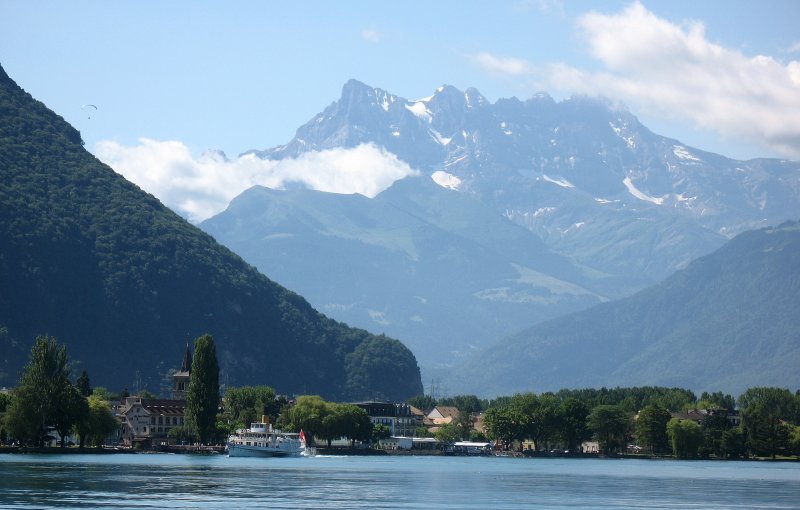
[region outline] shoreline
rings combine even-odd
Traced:
[[[542,452],[518,451],[504,451],[478,455],[437,450],[384,450],[361,448],[316,448],[317,455],[346,456],[402,456],[455,457],[507,457],[523,459],[549,459],[560,458],[580,460],[585,459],[595,459],[616,460],[629,459],[652,460],[688,460],[721,462],[730,461],[771,462],[800,462],[800,457],[767,458],[711,459],[680,459],[670,456],[659,456],[636,454],[602,455],[595,453],[560,455],[555,455]],[[85,454],[94,455],[135,454],[142,455],[165,454],[201,455],[224,455],[224,447],[214,446],[181,446],[152,450],[137,450],[129,448],[109,447],[65,447],[0,447],[0,454],[16,454],[20,455],[31,454],[60,455]]]

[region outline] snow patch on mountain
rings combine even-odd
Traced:
[[[435,172],[431,176],[432,180],[437,184],[442,187],[449,189],[455,190],[459,190],[459,188],[462,183],[461,179],[449,173],[440,170]]]
[[[626,187],[631,195],[638,199],[645,201],[650,202],[657,205],[661,205],[664,201],[664,197],[657,198],[649,195],[636,188],[631,179],[629,175],[623,181],[623,183]]]
[[[410,104],[406,104],[405,108],[412,112],[417,117],[430,123],[432,120],[432,115],[430,111],[424,102],[418,101],[420,102],[414,102]]]
[[[557,178],[552,178],[545,174],[542,174],[542,179],[546,181],[557,185],[566,188],[574,188],[574,185],[562,177]]]
[[[440,145],[445,146],[449,144],[453,137],[445,137],[435,129],[429,128],[429,132],[432,136]]]
[[[685,147],[677,145],[673,145],[673,152],[678,159],[700,162],[701,160],[695,156],[690,153]]]
[[[627,146],[632,150],[636,148],[636,141],[634,135],[626,136],[628,126],[624,123],[622,127],[617,126],[613,123],[609,121],[609,125],[618,137],[625,141]]]
[[[452,166],[457,164],[462,161],[466,160],[469,157],[466,155],[462,155],[453,159],[449,160],[443,165],[446,167]]]

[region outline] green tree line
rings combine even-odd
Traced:
[[[487,436],[509,449],[530,440],[538,450],[556,445],[574,452],[587,440],[595,439],[605,454],[621,453],[632,442],[651,455],[673,455],[680,458],[736,458],[752,456],[773,457],[800,453],[800,393],[773,387],[752,387],[736,399],[721,392],[703,393],[699,399],[690,391],[678,388],[636,387],[629,388],[564,390],[553,393],[524,393],[487,400],[471,395],[461,395],[437,400],[425,395],[409,399],[408,403],[426,411],[436,406],[452,406],[460,410],[455,422],[441,427],[435,436],[442,441],[486,439],[474,429],[473,416],[481,412]],[[219,371],[213,337],[204,335],[196,339],[186,410],[186,426],[172,429],[171,435],[211,443],[220,443],[230,432],[266,417],[283,430],[304,432],[329,444],[336,438],[348,438],[352,443],[388,436],[386,427],[374,427],[365,411],[356,405],[328,402],[317,396],[300,396],[293,403],[267,386],[232,387],[220,398]],[[108,402],[116,397],[103,388],[92,389],[85,369],[73,382],[66,347],[47,335],[37,337],[17,387],[8,395],[0,395],[0,441],[13,439],[24,445],[43,446],[50,428],[58,431],[62,448],[69,433],[77,434],[81,445],[99,446],[119,425]],[[674,418],[672,412],[699,408],[709,410],[699,419]],[[736,409],[741,420],[737,425],[729,419]],[[419,436],[429,435],[425,429],[416,431]]]
[[[800,390],[793,394],[787,389],[764,387],[750,388],[737,399],[721,392],[703,393],[699,399],[689,390],[678,388],[648,387],[563,390],[553,393],[525,393],[488,400],[471,395],[461,395],[437,400],[429,396],[420,396],[407,400],[409,404],[426,411],[436,406],[454,406],[460,411],[458,423],[465,423],[464,414],[483,413],[484,426],[489,439],[497,441],[505,449],[520,447],[523,442],[531,441],[537,450],[548,450],[554,445],[571,452],[577,452],[584,441],[595,440],[604,454],[617,454],[623,452],[628,444],[635,444],[645,453],[652,455],[673,455],[680,458],[738,458],[754,456],[775,458],[779,455],[800,455]],[[475,439],[475,431],[455,425],[446,427],[448,440]],[[690,419],[679,412],[703,408],[704,413],[696,414]],[[729,418],[740,417],[739,423]],[[672,411],[682,417],[673,417]]]

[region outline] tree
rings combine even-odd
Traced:
[[[674,455],[678,458],[695,458],[702,443],[703,437],[701,426],[692,420],[681,420],[673,417],[667,424],[667,433],[670,439]]]
[[[581,443],[589,437],[586,421],[589,413],[588,406],[583,402],[573,397],[562,401],[557,410],[557,434],[562,441],[566,444],[569,452],[576,452]]]
[[[741,458],[746,456],[746,437],[744,431],[739,427],[734,428],[730,428],[723,433],[720,441],[721,457],[724,458]]]
[[[314,437],[322,430],[323,420],[329,411],[325,401],[320,396],[301,396],[297,398],[295,405],[285,411],[285,416],[282,420],[286,427],[284,428],[297,432],[302,430],[310,437]]]
[[[428,438],[433,436],[427,427],[423,426],[416,426],[414,433],[414,437],[423,438]],[[383,425],[377,425],[374,427],[386,427]],[[388,427],[387,428],[388,431]]]
[[[5,422],[5,416],[10,405],[11,399],[9,395],[5,393],[0,393],[0,444],[5,443],[8,439],[8,428]]]
[[[217,430],[216,421],[220,401],[219,390],[219,369],[214,342],[211,335],[207,334],[195,339],[195,350],[192,363],[190,383],[187,394],[186,417],[187,421],[196,431],[201,443],[208,443],[215,439]]]
[[[459,410],[458,415],[453,419],[452,423],[460,440],[464,440],[468,439],[473,430],[474,422],[470,412]]]
[[[92,389],[92,396],[96,396],[100,400],[109,402],[118,400],[122,400],[121,399],[120,395],[113,393],[105,387],[99,386]]]
[[[671,417],[670,413],[665,408],[658,404],[654,404],[645,407],[639,414],[635,424],[635,431],[637,443],[641,446],[648,448],[652,454],[658,454],[666,452],[670,450],[670,444],[666,429]]]
[[[382,440],[390,437],[391,431],[389,427],[385,425],[381,424],[373,425],[372,438],[373,442],[377,443]]]
[[[355,405],[347,405],[345,409],[347,421],[346,420],[347,427],[345,431],[345,435],[350,438],[351,443],[351,447],[355,447],[355,441],[368,441],[372,438],[373,432],[373,424],[369,416],[365,410]]]
[[[800,426],[794,426],[791,432],[790,441],[790,445],[793,452],[795,456],[800,456]]]
[[[227,388],[224,399],[224,417],[230,430],[243,428],[254,422],[260,422],[262,416],[267,416],[272,422],[276,422],[281,411],[286,402],[285,398],[278,399],[273,387],[263,386],[246,386],[238,388]]]
[[[89,418],[89,407],[86,398],[82,396],[79,390],[71,384],[67,383],[62,388],[62,392],[53,413],[52,425],[59,434],[61,448],[65,447],[66,438],[72,428],[77,424]]]
[[[365,441],[370,439],[372,435],[372,423],[366,411],[353,404],[325,403],[326,408],[325,415],[322,419],[322,424],[317,433],[317,436],[327,441],[329,448],[333,439],[347,437],[351,442],[351,446],[354,446],[356,440]]]
[[[437,405],[456,407],[460,413],[464,413],[468,414],[479,412],[485,409],[483,403],[476,395],[456,395],[458,396],[440,399]]]
[[[441,426],[440,426],[438,430],[434,433],[434,437],[441,443],[451,443],[460,440],[459,432],[456,426],[451,423],[447,423]]]
[[[710,394],[707,392],[703,392],[697,407],[701,409],[718,409],[732,411],[736,408],[736,404],[735,399],[731,395],[720,392],[715,392]]]
[[[100,447],[108,436],[112,434],[119,425],[119,423],[112,413],[110,404],[96,395],[90,395],[87,400],[88,410],[87,419],[83,420],[77,424],[76,431],[80,438],[80,444],[82,447],[86,445]]]
[[[630,428],[631,420],[628,412],[618,405],[599,405],[593,409],[587,418],[587,425],[589,429],[593,431],[598,440],[599,445],[602,451],[607,454],[617,452],[625,444],[625,440]]]
[[[505,405],[498,407],[493,407],[487,410],[484,416],[484,422],[489,438],[501,442],[503,449],[508,450],[514,441],[524,439],[525,427],[524,419],[518,409],[510,405]]]
[[[557,413],[559,402],[553,394],[545,393],[529,401],[534,405],[520,410],[527,416],[527,436],[533,440],[537,449],[539,449],[543,446],[549,444],[551,438],[557,434]]]
[[[84,368],[79,376],[76,381],[75,385],[78,390],[83,397],[89,397],[93,391],[90,385],[89,377],[87,372]]]
[[[701,424],[703,432],[703,446],[702,448],[704,452],[712,452],[717,458],[725,458],[725,453],[722,444],[724,434],[733,426],[728,419],[726,410],[712,410],[706,415]]]
[[[757,387],[748,389],[738,400],[741,410],[743,425],[747,431],[747,443],[750,450],[757,454],[769,455],[774,459],[778,451],[786,449],[788,439],[784,422],[794,419],[796,411],[796,398],[789,390],[771,387]]]
[[[59,410],[60,401],[65,393],[65,388],[70,385],[69,380],[70,370],[65,346],[58,346],[56,339],[45,335],[37,337],[31,351],[30,359],[20,379],[19,386],[14,390],[8,418],[9,426],[15,438],[42,447],[47,427],[55,424],[55,415]]]

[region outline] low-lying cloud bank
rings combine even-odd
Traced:
[[[163,141],[141,138],[136,146],[126,146],[114,141],[101,141],[94,146],[94,154],[118,173],[156,197],[173,210],[196,223],[223,211],[234,197],[255,184],[277,189],[300,185],[314,190],[345,194],[357,193],[370,197],[375,196],[396,181],[417,172],[392,154],[371,144],[364,144],[351,149],[337,149],[306,153],[298,158],[279,161],[264,160],[250,154],[229,161],[222,152],[210,151],[195,157],[186,145],[178,141]]]

